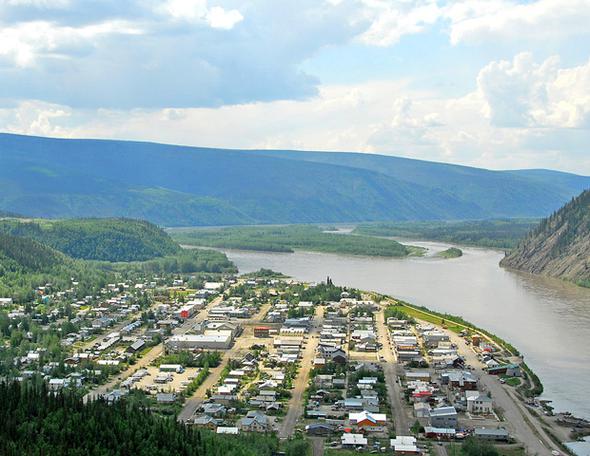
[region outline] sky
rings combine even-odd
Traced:
[[[590,175],[590,0],[396,0],[160,0],[0,0],[0,131],[43,136],[142,140],[211,147],[351,151],[386,154],[497,169],[548,168]]]

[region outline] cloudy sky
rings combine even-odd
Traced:
[[[0,131],[49,136],[137,139],[181,144],[241,148],[277,148],[373,152],[493,168],[545,167],[590,174],[590,0],[440,0],[161,0],[0,0]]]

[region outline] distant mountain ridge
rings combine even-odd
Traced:
[[[549,217],[545,219],[508,255],[500,262],[502,266],[572,281],[581,284],[590,286],[590,190],[586,190]]]
[[[589,177],[543,170],[495,171],[388,156],[352,153],[212,149],[127,141],[58,139],[0,134],[0,210],[38,217],[60,218],[73,217],[123,217],[145,219],[166,226],[347,222],[396,220],[447,220],[545,216],[590,185]]]

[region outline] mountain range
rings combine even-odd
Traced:
[[[546,216],[590,185],[590,177],[548,170],[497,171],[381,155],[354,153],[214,149],[117,140],[58,139],[7,134],[0,134],[0,211],[32,217],[64,218],[75,217],[125,217],[145,219],[164,226],[218,225],[343,222],[398,220],[448,220]]]

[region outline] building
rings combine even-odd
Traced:
[[[508,442],[510,437],[508,431],[502,428],[476,428],[474,431],[474,436],[480,439],[501,442]]]
[[[187,304],[180,307],[177,312],[177,316],[183,319],[187,319],[191,317],[197,312],[198,308],[195,304]]]
[[[394,452],[394,454],[401,455],[419,454],[420,452],[416,444],[416,438],[412,436],[398,436],[394,439],[390,439],[390,445]]]
[[[218,423],[217,419],[214,418],[206,415],[202,415],[202,416],[195,417],[193,423],[196,426],[206,428],[212,430],[216,429]]]
[[[158,403],[167,403],[167,404],[175,402],[177,398],[176,394],[172,393],[159,393],[156,395],[156,399]]]
[[[258,326],[254,328],[254,336],[260,338],[266,338],[270,337],[270,332],[271,328],[267,326]]]
[[[504,375],[512,377],[517,377],[521,376],[521,370],[519,365],[513,364],[509,364],[507,365],[501,365],[494,367],[489,367],[487,372],[491,375]]]
[[[320,422],[318,423],[313,423],[306,426],[305,429],[307,434],[317,436],[325,436],[331,434],[335,431],[335,427],[329,424]]]
[[[248,411],[247,415],[239,420],[239,429],[243,431],[250,432],[266,432],[271,430],[271,426],[267,416],[263,413],[258,411]]]
[[[475,414],[489,414],[493,413],[493,402],[491,398],[478,392],[477,394],[469,395],[467,397],[467,412]]]
[[[441,373],[441,383],[448,386],[466,391],[467,390],[477,390],[477,383],[478,379],[474,374],[468,371],[460,371],[458,372],[453,371],[449,372]]]
[[[359,428],[375,427],[380,426],[384,426],[386,423],[386,415],[379,413],[372,413],[365,410],[357,413],[349,413],[349,421],[351,425],[355,425]]]
[[[457,410],[453,407],[441,407],[430,410],[430,423],[432,427],[441,428],[451,428],[455,429],[457,426]]]
[[[361,434],[344,433],[341,438],[341,443],[343,447],[349,447],[347,448],[356,447],[363,447],[367,446],[368,442],[367,438],[366,438]]]
[[[229,349],[233,341],[233,339],[230,332],[220,332],[216,334],[195,334],[174,335],[165,342],[169,349],[174,350],[215,349]]]
[[[217,435],[218,434],[222,434],[237,435],[239,434],[239,428],[237,427],[228,427],[218,426],[216,430]]]
[[[0,298],[0,306],[8,306],[13,304],[13,298]]]
[[[424,435],[428,438],[433,438],[441,440],[447,440],[454,439],[456,434],[456,430],[449,428],[425,427]]]
[[[135,353],[142,349],[145,345],[145,341],[142,339],[138,339],[132,344],[127,348],[126,352],[129,353]]]
[[[160,372],[171,372],[180,373],[184,372],[184,368],[182,365],[178,364],[161,364],[159,367]]]

